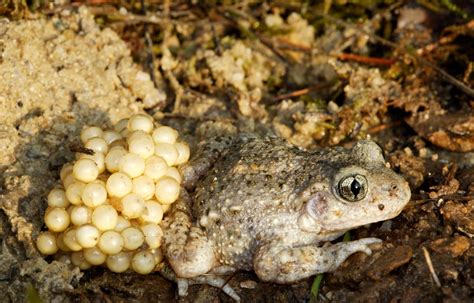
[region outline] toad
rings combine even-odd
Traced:
[[[359,141],[350,150],[339,147],[312,151],[307,151],[291,145],[282,139],[274,137],[261,138],[250,135],[242,135],[237,138],[220,138],[205,144],[197,155],[182,171],[185,185],[178,202],[174,204],[165,223],[165,254],[178,280],[180,294],[186,293],[186,282],[206,283],[220,287],[237,301],[239,296],[226,283],[222,276],[239,270],[254,271],[262,281],[281,283],[292,283],[319,273],[332,272],[347,258],[356,251],[371,254],[370,244],[382,242],[374,237],[333,244],[329,243],[351,229],[367,224],[389,219],[398,215],[410,199],[410,190],[407,182],[386,166],[380,147],[372,141]]]

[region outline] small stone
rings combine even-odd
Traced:
[[[448,253],[455,258],[460,256],[464,254],[470,247],[470,241],[468,237],[462,236],[455,236],[454,239],[450,238],[443,238],[435,240],[430,244],[430,248],[434,251],[438,253]]]
[[[381,279],[395,269],[409,262],[413,256],[413,252],[411,246],[399,246],[386,251],[373,263],[369,267],[367,271],[367,275],[374,280],[379,280]]]
[[[240,281],[240,286],[241,288],[250,289],[255,289],[258,283],[256,281],[250,280],[246,280],[241,282]]]

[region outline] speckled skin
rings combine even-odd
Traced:
[[[351,149],[335,148],[309,152],[290,145],[278,138],[260,138],[244,135],[234,139],[221,139],[205,145],[191,163],[182,170],[188,191],[184,191],[165,222],[165,248],[168,259],[177,276],[183,278],[196,278],[204,274],[223,274],[238,270],[255,270],[260,279],[279,283],[291,283],[321,272],[333,271],[352,253],[360,251],[370,254],[369,245],[381,241],[374,238],[321,246],[325,242],[335,239],[348,230],[366,224],[392,218],[399,214],[410,198],[410,190],[406,181],[386,167],[380,147],[370,141],[361,141]],[[341,197],[338,189],[339,179],[349,175],[363,175],[367,180],[367,195],[360,201],[350,202]]]

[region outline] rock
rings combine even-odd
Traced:
[[[370,265],[367,271],[367,275],[371,278],[375,280],[379,280],[388,274],[395,269],[409,262],[413,256],[413,252],[411,246],[399,246],[388,250],[384,252],[380,258]]]
[[[452,257],[456,258],[464,254],[471,246],[469,238],[464,236],[457,236],[453,238],[443,238],[432,241],[429,247],[434,251],[438,253],[449,253]]]

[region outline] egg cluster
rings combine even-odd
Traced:
[[[178,141],[178,131],[166,126],[156,126],[148,115],[138,114],[117,123],[112,131],[93,126],[85,127],[81,133],[81,140],[90,153],[77,153],[75,163],[67,164],[61,169],[60,176],[62,186],[52,189],[47,196],[48,206],[45,213],[44,221],[49,231],[42,232],[37,239],[37,249],[45,255],[51,255],[61,251],[68,255],[72,263],[82,269],[104,264],[113,272],[124,272],[130,268],[140,274],[151,273],[162,260],[161,244],[162,232],[160,225],[164,214],[179,196],[181,176],[175,166],[187,162],[190,152],[188,145]]]

